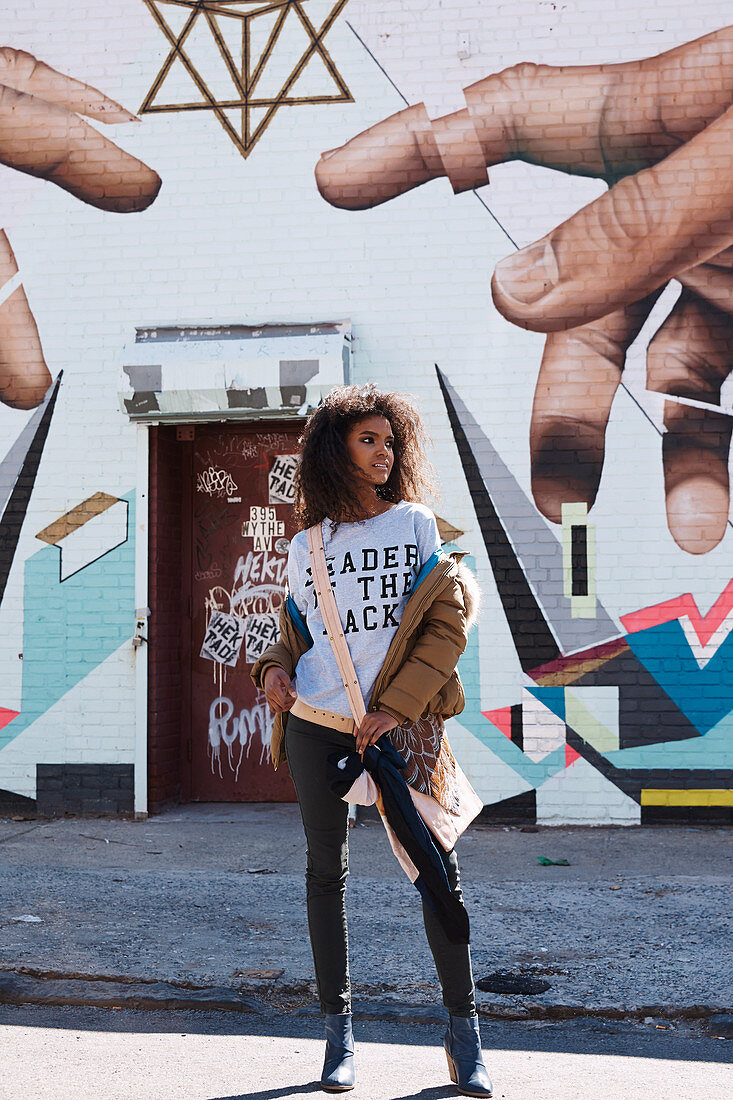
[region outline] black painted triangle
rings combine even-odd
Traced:
[[[620,768],[615,766],[585,740],[571,727],[566,725],[566,735],[567,743],[602,775],[635,801],[640,801],[642,789],[682,790],[691,786],[702,789],[730,789],[733,784],[733,769],[677,769],[655,768]]]
[[[56,381],[19,470],[17,479],[8,500],[0,522],[0,602],[2,601],[20,536],[23,523],[31,497],[54,410],[62,375],[61,371]]]
[[[496,824],[509,823],[534,824],[536,820],[536,790],[532,789],[496,802],[485,805],[479,816],[478,821],[490,821]]]
[[[436,372],[468,486],[499,594],[522,669],[528,671],[558,658],[560,650],[526,577],[497,513],[440,370],[436,365]]]
[[[511,741],[523,750],[523,727],[522,704],[511,705],[510,722]]]
[[[11,814],[23,813],[35,815],[37,808],[37,804],[35,799],[12,792],[4,789],[0,789],[0,811],[3,814]]]

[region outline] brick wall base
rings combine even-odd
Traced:
[[[119,814],[132,813],[134,809],[134,766],[130,764],[36,764],[37,790],[36,807],[38,815],[53,817],[69,814],[94,816],[104,814]]]

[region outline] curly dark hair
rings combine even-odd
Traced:
[[[348,431],[353,425],[370,416],[383,416],[389,421],[394,438],[394,463],[387,482],[375,490],[381,499],[397,503],[401,501],[424,502],[436,496],[432,468],[424,452],[427,437],[422,420],[411,398],[404,394],[381,391],[371,384],[334,388],[309,418],[299,439],[301,458],[296,474],[294,512],[296,522],[301,531],[330,517],[335,523],[359,521],[362,517],[354,490],[354,466],[349,456],[345,441]]]

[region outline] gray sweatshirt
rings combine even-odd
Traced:
[[[335,530],[330,519],[323,522],[324,545],[335,597],[344,631],[366,705],[421,567],[441,545],[434,514],[420,504],[401,502],[381,515],[359,522],[340,524]],[[288,581],[291,596],[308,625],[315,644],[299,659],[295,679],[298,696],[311,706],[349,717],[351,712],[318,606],[312,581],[306,534],[300,531],[291,542],[288,560]]]

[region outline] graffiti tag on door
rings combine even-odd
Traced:
[[[253,664],[278,636],[279,611],[284,598],[287,570],[287,558],[264,549],[249,551],[239,557],[234,569],[230,589],[218,584],[211,588],[206,597],[207,624],[200,656],[212,661],[217,694],[209,708],[208,745],[212,771],[222,776],[223,759],[237,777],[243,759],[259,752],[259,762],[268,761],[273,721],[263,695],[259,693],[255,704],[236,713],[233,702],[224,693],[226,670],[237,665],[243,651],[246,664]],[[275,509],[252,509],[261,514]]]
[[[269,761],[273,724],[273,718],[263,696],[258,692],[258,700],[251,708],[243,708],[236,716],[234,705],[227,696],[219,696],[210,704],[208,738],[212,772],[218,771],[219,777],[223,778],[222,765],[222,747],[226,750],[228,767],[234,771],[237,780],[243,759],[259,746],[259,764]]]

